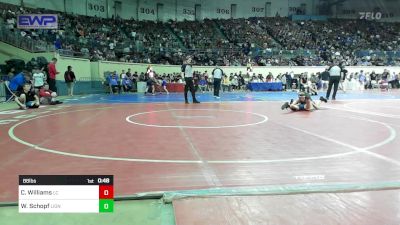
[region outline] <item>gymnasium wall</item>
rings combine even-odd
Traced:
[[[207,0],[84,0],[59,0],[55,1],[51,0],[22,0],[27,7],[45,8],[60,11],[82,15],[95,16],[109,18],[116,14],[125,19],[133,18],[137,20],[157,20],[166,21],[170,19],[179,21],[184,20],[194,20],[197,14],[197,19],[212,18],[240,18],[274,16],[278,13],[281,16],[289,16],[295,13],[297,8],[304,8],[307,15],[319,15],[318,8],[326,2],[321,0],[250,0],[246,1],[238,0],[227,0],[223,1]],[[386,0],[382,1],[370,0],[363,0],[361,5],[359,0],[348,0],[338,4],[331,5],[331,17],[360,19],[360,12],[365,12],[382,13],[381,21],[400,21],[400,5],[398,0]],[[4,2],[19,5],[21,0],[0,0],[0,2]],[[236,10],[231,7],[236,4]]]
[[[117,62],[99,61],[101,62],[92,62],[81,60],[76,60],[72,58],[60,57],[57,66],[57,70],[64,72],[67,65],[72,65],[78,78],[83,77],[91,77],[95,80],[104,80],[104,75],[115,70],[119,75],[123,69],[127,71],[130,67],[132,72],[138,71],[138,74],[146,71],[148,64],[123,63]],[[265,76],[270,72],[275,76],[279,74],[293,71],[296,75],[304,72],[313,73],[322,72],[326,67],[321,66],[309,67],[299,66],[295,67],[283,66],[271,66],[269,67],[254,67],[253,72],[257,74],[261,73]],[[345,68],[350,72],[358,72],[363,69],[366,72],[370,72],[374,71],[378,73],[382,73],[384,69],[388,69],[392,72],[400,73],[400,67],[381,67],[373,66],[369,67],[353,66]],[[172,73],[180,72],[180,65],[152,65],[157,74]],[[246,67],[222,67],[222,68],[226,74],[243,72],[242,74],[246,73]],[[206,71],[210,74],[214,67],[204,66],[194,66],[194,70],[203,72]],[[60,75],[59,79],[63,79]]]
[[[21,59],[27,61],[40,56],[43,56],[50,59],[53,57],[54,53],[32,53],[13,46],[5,43],[4,42],[0,42],[0,62],[2,63],[10,59]]]
[[[400,5],[398,0],[386,0],[382,1],[372,0],[365,0],[361,1],[353,0],[349,0],[342,3],[332,7],[332,17],[352,19],[360,19],[360,12],[369,12],[373,13],[374,19],[382,21],[392,22],[396,22],[400,21]],[[377,18],[380,16],[376,13],[381,13],[381,18]]]
[[[255,17],[274,16],[278,13],[281,16],[288,16],[294,13],[295,9],[305,3],[306,13],[310,15],[316,13],[316,2],[319,0],[250,0],[246,1],[238,0],[227,0],[223,1],[207,0],[88,0],[84,1],[80,0],[23,0],[25,6],[39,8],[43,8],[82,15],[95,16],[109,18],[116,14],[125,19],[133,18],[140,20],[158,20],[166,21],[170,19],[179,21],[184,20],[194,20],[197,12],[197,19],[212,18],[242,18]],[[4,2],[19,5],[22,0],[0,0]],[[196,12],[195,5],[199,5]],[[232,8],[232,5],[236,5],[236,9]]]
[[[77,80],[84,78],[85,80],[90,81],[87,79],[92,79],[92,70],[89,59],[74,58],[70,57],[58,57],[58,60],[56,66],[57,70],[61,73],[57,76],[57,80],[64,80],[64,73],[67,69],[68,66],[72,66],[72,70],[75,71],[76,76]]]

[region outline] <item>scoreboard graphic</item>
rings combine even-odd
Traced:
[[[19,212],[22,213],[112,213],[114,210],[114,200],[113,175],[19,175]]]

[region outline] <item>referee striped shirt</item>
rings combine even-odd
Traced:
[[[183,64],[181,68],[181,72],[184,73],[184,77],[191,78],[189,77],[193,77],[193,70],[191,65],[187,64]]]
[[[330,68],[329,73],[331,77],[340,77],[341,73],[341,68],[338,66],[334,66]]]

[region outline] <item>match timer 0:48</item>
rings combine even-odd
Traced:
[[[110,182],[110,178],[98,178],[98,183],[100,184],[104,183],[102,184],[109,184]]]

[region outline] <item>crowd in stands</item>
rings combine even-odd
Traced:
[[[59,72],[54,68],[58,60],[54,57],[51,62],[44,65],[40,64],[36,64],[29,61],[26,65],[33,64],[31,67],[27,66],[18,73],[13,66],[8,72],[9,90],[15,97],[17,104],[23,109],[29,107],[34,108],[42,104],[57,104],[61,103],[57,99],[57,87],[55,82],[53,81]],[[295,74],[292,70],[285,73],[274,74],[269,72],[255,74],[250,66],[247,72],[229,73],[231,74],[222,73],[221,88],[222,92],[241,91],[249,91],[251,83],[272,82],[281,82],[284,90],[301,90],[316,94],[321,89],[326,89],[329,78],[329,74],[328,70],[315,73],[310,73],[306,72],[299,74]],[[149,67],[147,71],[133,72],[130,68],[126,71],[114,71],[106,74],[104,85],[109,88],[110,93],[137,92],[139,81],[147,84],[147,92],[154,95],[156,91],[165,92],[168,94],[167,84],[172,83],[179,83],[183,85],[184,81],[181,72],[169,73],[158,73]],[[383,73],[369,72],[365,72],[361,69],[359,72],[345,73],[344,79],[341,82],[341,87],[343,91],[350,90],[360,90],[378,88],[400,88],[399,79],[400,73],[386,68]],[[213,85],[214,81],[212,72],[204,71],[205,72],[194,71],[193,78],[196,90],[202,92],[213,91]],[[68,95],[73,97],[73,91],[76,78],[71,66],[68,66],[64,74],[64,79],[68,89]]]
[[[257,74],[252,72],[223,74],[221,81],[221,89],[223,92],[240,91],[248,91],[250,83],[273,82],[282,82],[283,90],[308,90],[313,93],[317,93],[318,90],[326,90],[329,78],[328,70],[315,73],[308,73],[294,74],[292,71],[284,73],[274,74],[270,72],[266,74]],[[168,73],[158,74],[156,70],[152,76],[144,72],[139,73],[137,72],[132,73],[130,69],[126,73],[123,69],[119,74],[116,70],[107,75],[105,84],[110,87],[110,93],[116,93],[136,91],[138,82],[146,82],[148,86],[154,86],[155,90],[169,92],[165,88],[167,83],[184,83],[180,73]],[[370,73],[362,70],[354,73],[346,73],[341,83],[341,88],[343,91],[350,90],[361,90],[377,88],[384,86],[387,88],[400,88],[399,80],[400,74],[386,69],[382,74],[375,73],[374,71]],[[193,78],[196,90],[202,92],[213,91],[213,75],[207,71],[201,72],[195,70]]]
[[[24,38],[51,43],[63,54],[81,57],[86,57],[92,60],[105,60],[140,63],[165,64],[181,64],[186,55],[192,55],[194,65],[215,65],[234,66],[251,64],[256,65],[276,66],[285,65],[326,65],[336,60],[340,60],[346,65],[400,65],[400,23],[385,23],[374,21],[334,19],[326,21],[295,21],[282,17],[238,19],[218,19],[198,21],[172,21],[164,22],[125,20],[117,17],[108,19],[68,14],[49,10],[28,8],[4,3],[0,3],[0,25],[9,32],[16,32]],[[22,30],[16,29],[16,16],[23,13],[57,13],[59,17],[59,30]]]

